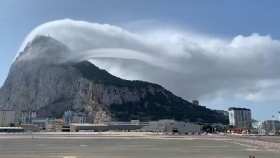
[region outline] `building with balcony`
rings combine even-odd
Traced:
[[[251,110],[246,108],[240,108],[232,107],[228,109],[229,113],[229,122],[232,127],[233,125],[233,128],[240,129],[250,130],[252,126],[251,123],[252,123],[251,114]]]

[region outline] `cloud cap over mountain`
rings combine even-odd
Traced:
[[[269,35],[263,36],[257,34],[253,34],[249,36],[239,35],[231,39],[220,38],[216,38],[185,31],[173,29],[165,30],[156,29],[131,32],[123,28],[107,24],[99,24],[67,19],[63,20],[54,21],[43,24],[34,29],[27,37],[23,43],[19,51],[23,50],[29,41],[30,41],[37,35],[45,35],[50,36],[63,43],[71,50],[65,58],[72,60],[89,60],[98,66],[107,70],[114,75],[128,79],[136,79],[149,81],[158,83],[173,91],[176,94],[188,99],[199,98],[210,98],[214,99],[231,97],[251,101],[278,100],[280,83],[280,74],[278,70],[280,58],[280,41],[272,39]]]

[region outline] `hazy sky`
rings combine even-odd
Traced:
[[[279,9],[280,4],[277,0],[268,2],[264,1],[246,0],[225,1],[219,0],[195,0],[191,1],[185,0],[174,0],[170,1],[164,0],[143,0],[139,1],[123,0],[85,0],[81,1],[75,0],[24,0],[0,0],[0,7],[0,86],[6,78],[11,63],[25,37],[36,27],[41,24],[50,21],[67,18],[92,22],[97,23],[104,23],[117,26],[129,31],[138,33],[144,30],[179,30],[183,32],[190,32],[198,36],[206,37],[212,39],[218,38],[218,41],[238,45],[238,48],[245,48],[239,46],[245,43],[249,42],[250,48],[243,50],[238,50],[241,54],[245,51],[250,52],[245,62],[252,58],[253,62],[249,62],[253,68],[249,69],[257,74],[246,72],[240,73],[233,73],[233,87],[226,86],[229,88],[239,87],[238,92],[231,93],[236,96],[242,86],[248,86],[250,82],[256,80],[257,86],[248,87],[258,92],[252,94],[248,92],[247,97],[231,97],[230,94],[201,97],[202,102],[212,108],[222,109],[231,106],[243,106],[252,108],[254,117],[261,119],[268,119],[280,109],[280,99],[276,99],[279,93],[276,87],[280,87],[277,64],[279,57],[278,47],[280,38],[280,23],[279,19],[280,13]],[[250,53],[258,52],[267,58],[267,62],[272,63],[263,68],[263,64],[259,65],[255,54]],[[202,55],[197,62],[212,61]],[[216,71],[221,71],[220,75],[226,75],[226,68],[222,69],[216,69]],[[271,73],[269,78],[263,77],[265,70]],[[216,81],[230,80],[229,76],[226,78],[221,77]],[[184,97],[188,96],[183,94],[182,90],[178,90],[178,94]],[[277,94],[269,99],[263,99],[263,97],[269,96]],[[193,63],[194,67],[203,67],[197,63]],[[204,93],[210,90],[217,90],[210,86]],[[267,47],[268,55],[262,54]],[[233,71],[233,67],[229,67],[230,72]],[[219,89],[218,93],[226,91]],[[223,48],[228,44],[221,44]],[[215,50],[220,47],[214,46]],[[244,75],[244,73],[248,73],[251,75]],[[227,63],[222,63],[226,67]],[[229,60],[235,62],[238,60]],[[216,86],[213,81],[212,85]]]

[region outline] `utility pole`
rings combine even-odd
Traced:
[[[274,135],[276,134],[276,130],[275,123],[276,120],[274,115],[272,115],[272,119],[273,117],[272,122],[272,123]]]

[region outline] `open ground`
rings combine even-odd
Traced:
[[[149,133],[141,134],[133,133],[129,134],[119,132],[121,133],[88,133],[70,134],[62,133],[58,134],[52,133],[18,134],[0,134],[0,158],[85,158],[247,158],[251,155],[253,155],[257,158],[280,158],[280,137],[259,137],[219,136],[215,135],[209,136],[175,136],[148,134]]]

